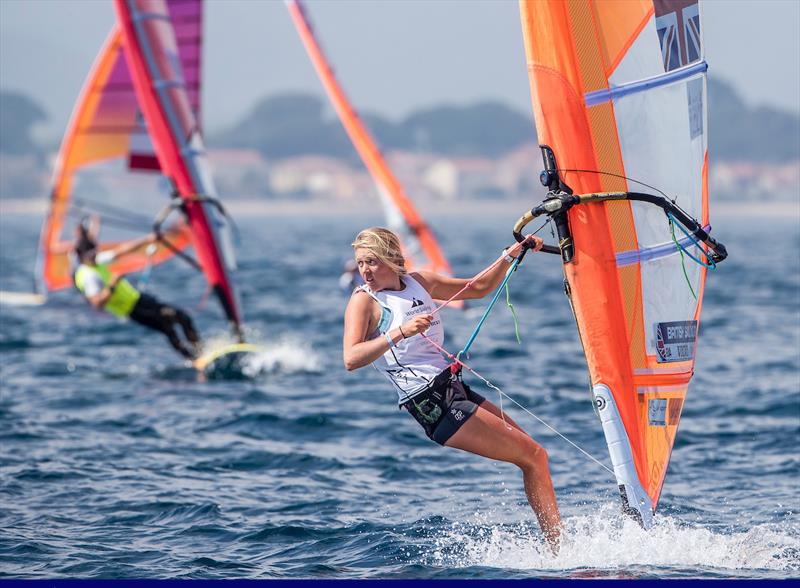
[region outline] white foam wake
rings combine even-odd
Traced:
[[[243,366],[243,373],[249,377],[256,377],[263,374],[278,373],[297,373],[301,372],[316,373],[322,372],[323,360],[308,343],[290,335],[283,335],[278,340],[266,344],[256,342],[264,351],[254,354]]]
[[[614,570],[635,569],[640,574],[649,568],[657,568],[660,575],[669,575],[670,568],[680,575],[686,575],[687,571],[698,570],[698,575],[718,575],[753,576],[746,571],[783,571],[787,576],[796,575],[800,568],[800,529],[774,524],[759,525],[746,532],[730,532],[709,529],[667,516],[658,516],[655,527],[646,531],[631,519],[619,513],[618,505],[607,504],[592,515],[575,517],[564,521],[565,528],[558,556],[552,553],[539,532],[529,524],[514,526],[491,525],[481,521],[482,516],[476,515],[474,523],[455,523],[451,529],[443,533],[439,530],[435,549],[426,556],[427,564],[445,567],[461,567],[482,566],[510,569],[563,570]]]

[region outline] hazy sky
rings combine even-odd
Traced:
[[[312,0],[306,2],[319,38],[352,101],[360,110],[374,110],[396,118],[422,106],[444,103],[467,103],[482,99],[499,99],[530,113],[530,100],[516,0],[417,0],[395,1]],[[206,129],[219,129],[239,119],[263,96],[289,90],[323,93],[282,0],[208,0],[205,19],[204,114]],[[24,91],[37,99],[51,117],[49,132],[61,135],[84,79],[114,20],[112,0],[0,0],[0,88]],[[765,104],[800,113],[800,0],[707,0],[702,3],[707,57],[711,74],[731,82],[750,105]]]

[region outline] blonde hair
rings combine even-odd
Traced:
[[[400,275],[405,275],[407,271],[405,267],[405,260],[401,250],[400,240],[397,235],[390,230],[382,227],[372,227],[363,230],[357,235],[355,241],[351,244],[354,250],[360,248],[367,249],[396,273]]]

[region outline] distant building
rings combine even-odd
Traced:
[[[245,149],[220,149],[218,150],[210,150],[208,154],[214,180],[220,194],[230,198],[249,198],[270,196],[270,176],[268,164],[257,150]]]
[[[270,189],[274,195],[285,197],[326,198],[349,201],[375,197],[375,187],[366,172],[353,170],[347,163],[335,158],[320,156],[302,156],[281,160],[273,165],[270,176]]]
[[[538,180],[542,165],[540,150],[532,141],[496,159],[481,157],[450,157],[429,153],[393,151],[385,155],[390,168],[411,200],[424,206],[426,202],[457,202],[461,200],[487,200],[523,198],[538,202],[545,192]],[[286,199],[322,199],[355,203],[377,200],[377,190],[371,177],[363,165],[331,157],[314,155],[293,157],[275,161],[266,160],[258,151],[247,149],[209,150],[212,173],[220,194],[225,199],[271,198]],[[709,186],[711,199],[734,202],[800,202],[800,161],[777,164],[712,160],[709,172]],[[162,196],[170,188],[159,174],[126,174],[124,158],[85,166],[74,178],[73,191],[82,197],[99,198],[113,190],[117,198],[134,201],[147,191]],[[0,198],[47,198],[55,159],[54,152],[47,166],[35,155],[18,156],[0,153]]]
[[[457,199],[459,190],[459,174],[455,163],[451,160],[443,158],[435,162],[424,172],[423,181],[426,186],[444,200],[452,201]]]
[[[782,164],[773,164],[742,162],[730,162],[720,161],[711,164],[709,181],[712,197],[733,201],[751,201],[755,200],[774,201],[800,201],[800,161]]]
[[[444,200],[475,199],[492,199],[513,198],[534,192],[543,193],[538,181],[540,154],[534,145],[521,147],[498,159],[471,157],[440,158],[427,168],[423,177],[426,186]]]
[[[510,196],[517,197],[543,197],[546,191],[538,178],[543,166],[541,152],[537,144],[531,142],[523,145],[514,150],[509,152],[497,161],[497,180],[499,185],[503,187]]]

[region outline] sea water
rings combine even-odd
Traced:
[[[800,531],[798,487],[800,412],[800,235],[797,214],[790,207],[788,215],[759,216],[740,211],[715,218],[714,234],[729,247],[730,258],[708,277],[696,366],[654,528],[646,532],[620,513],[618,493],[612,476],[527,414],[504,402],[504,408],[546,448],[566,530],[558,556],[548,550],[523,493],[517,468],[432,444],[406,412],[397,410],[395,394],[375,370],[344,371],[341,354],[342,317],[347,298],[336,285],[353,236],[363,227],[381,222],[380,215],[299,217],[240,215],[238,283],[250,340],[266,347],[240,379],[197,379],[160,335],[91,310],[73,290],[54,294],[42,307],[2,306],[0,315],[0,577],[297,578],[426,578],[635,577],[780,578],[800,575]],[[471,350],[471,366],[603,463],[609,462],[601,427],[592,409],[587,371],[556,256],[529,255],[509,284],[523,343],[516,343],[512,313],[498,303]],[[458,276],[470,276],[495,259],[508,243],[516,215],[481,213],[430,217]],[[204,300],[205,282],[189,267],[178,261],[151,270],[148,291],[191,312],[206,339],[225,338],[224,322],[214,300]],[[6,213],[0,219],[0,290],[30,290],[39,216]],[[448,349],[462,346],[483,310],[482,301],[464,311],[444,310]],[[498,404],[497,393],[475,382],[475,388]]]

